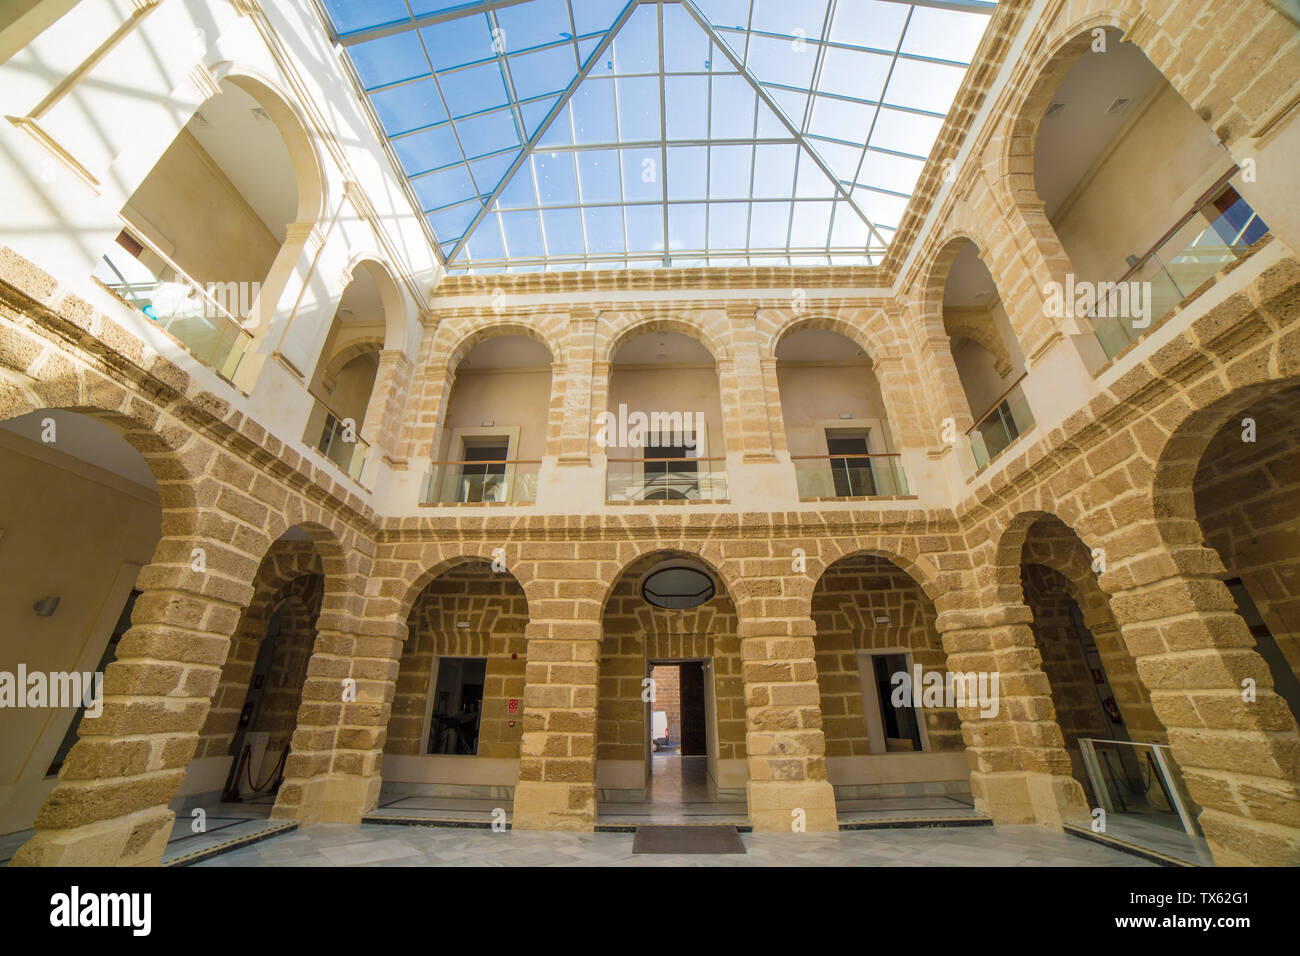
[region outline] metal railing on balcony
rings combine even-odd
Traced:
[[[678,500],[695,501],[726,501],[728,492],[724,458],[610,458],[607,467],[606,495],[607,501],[628,501],[645,502]]]
[[[341,419],[320,400],[313,395],[314,402],[304,434],[304,442],[322,453],[357,483],[362,484],[369,455],[369,445],[359,435],[360,424],[351,419]]]
[[[233,381],[237,369],[252,342],[252,337],[221,303],[137,230],[131,228],[130,235],[146,247],[173,271],[174,280],[159,279],[138,259],[122,248],[116,248],[103,256],[92,275],[124,302],[142,313],[227,381]]]
[[[900,496],[909,494],[908,484],[899,454],[842,454],[819,456],[792,456],[800,499],[812,499]]]
[[[1034,419],[1021,385],[1027,375],[1022,374],[967,431],[971,449],[977,468],[982,468],[999,455],[1014,441],[1034,424]]]
[[[1107,286],[1087,316],[1106,355],[1111,359],[1158,326],[1190,295],[1234,261],[1245,257],[1269,230],[1267,225],[1232,185],[1239,171],[1235,166],[1199,198],[1143,256],[1129,258],[1130,267],[1118,281]],[[1132,308],[1125,305],[1131,301],[1133,284],[1150,283],[1143,316],[1135,320]]]
[[[422,483],[420,504],[483,503],[528,503],[536,500],[540,460],[517,460],[504,459],[477,461],[433,461]]]

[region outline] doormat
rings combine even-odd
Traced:
[[[688,825],[682,826],[652,825],[637,827],[632,849],[633,854],[743,854],[747,852],[735,826],[723,825]]]

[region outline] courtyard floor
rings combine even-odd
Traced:
[[[746,855],[632,855],[633,834],[613,832],[569,833],[359,824],[319,824],[305,827],[195,863],[202,867],[291,866],[800,866],[1152,866],[1156,865],[1110,848],[1034,826],[905,829],[796,834],[742,833]]]

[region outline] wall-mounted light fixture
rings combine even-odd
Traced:
[[[52,616],[59,604],[61,597],[52,595],[41,598],[33,605],[33,609],[39,617],[48,617]]]
[[[489,420],[481,422],[481,427],[488,428],[495,427],[495,420]]]

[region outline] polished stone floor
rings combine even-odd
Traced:
[[[1008,827],[902,829],[793,834],[741,833],[746,855],[632,855],[633,833],[606,832],[580,833],[395,826],[376,824],[319,824],[303,828],[193,864],[218,867],[281,866],[835,866],[1149,866],[1156,865],[1113,849],[1034,826]]]
[[[748,823],[746,803],[742,795],[737,799],[717,799],[709,789],[706,756],[683,756],[673,753],[656,753],[652,755],[650,779],[643,799],[609,799],[598,802],[597,824],[627,824],[726,823],[741,825]]]
[[[177,811],[177,817],[163,855],[163,864],[169,864],[179,859],[207,851],[235,840],[253,837],[276,830],[283,826],[268,819],[274,800],[270,795],[237,803],[214,803],[201,807],[204,814],[200,822],[192,810]],[[33,834],[34,830],[29,829],[0,837],[0,865],[4,865]]]

